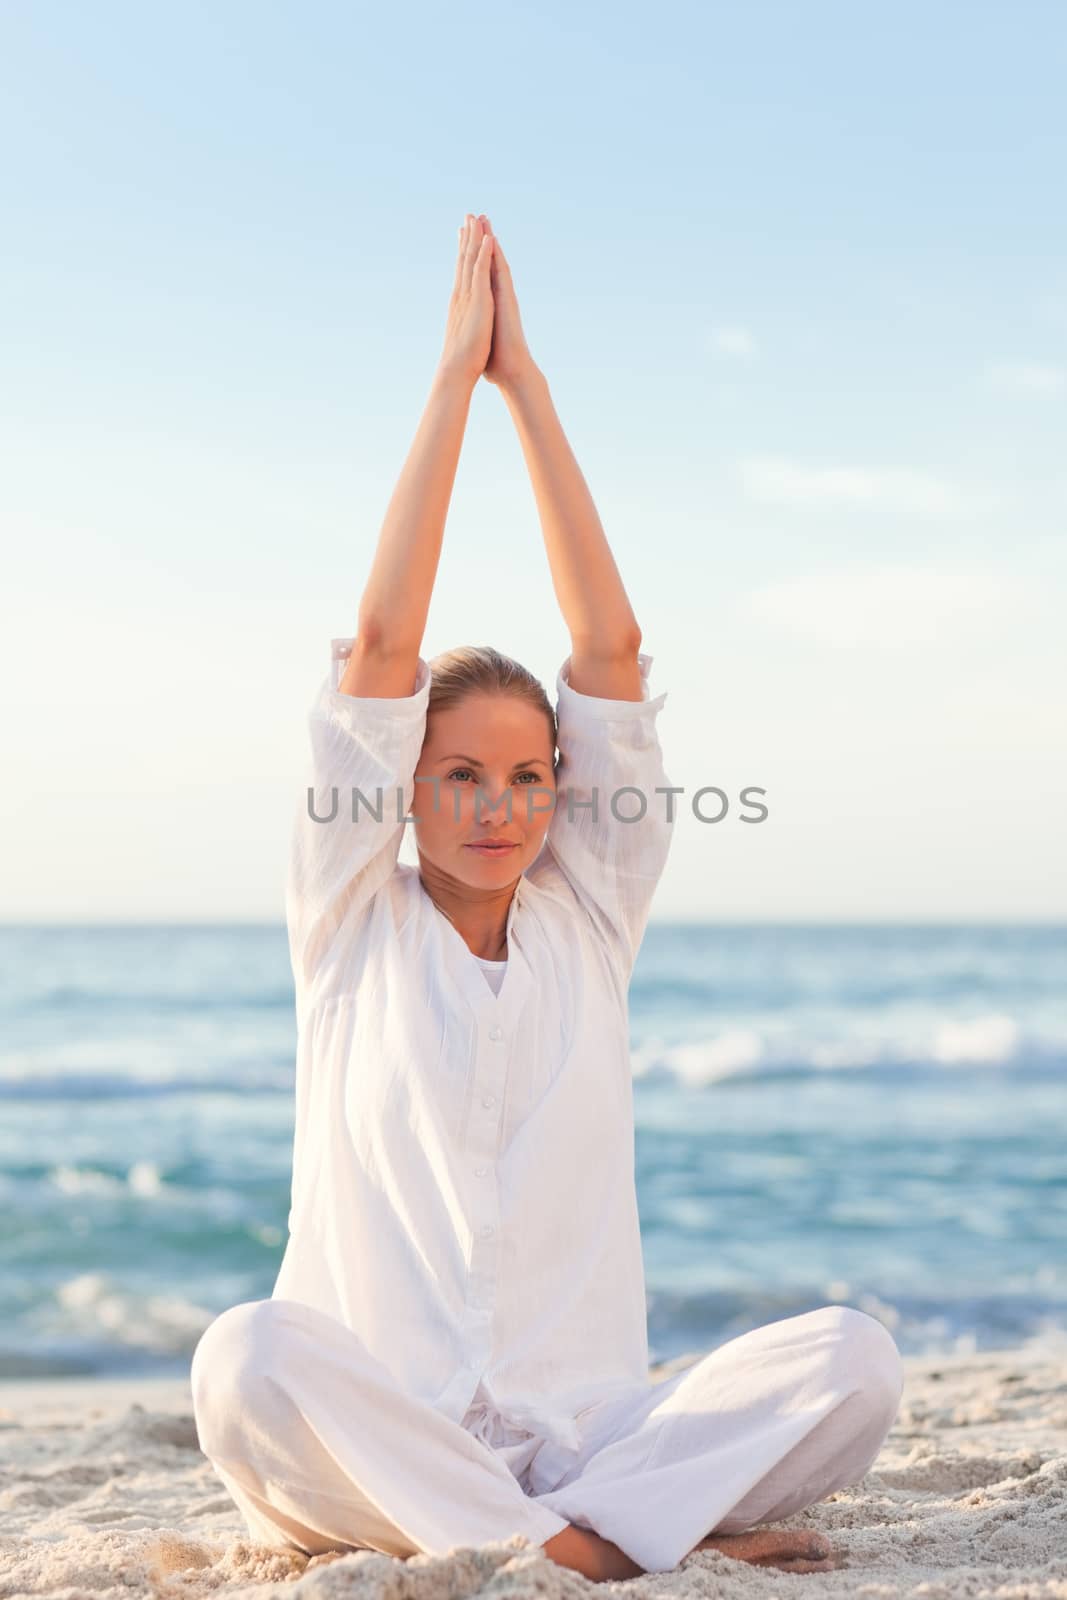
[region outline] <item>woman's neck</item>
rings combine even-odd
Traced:
[[[506,930],[510,906],[518,881],[491,891],[480,891],[462,883],[437,869],[427,862],[420,860],[420,879],[425,890],[438,909],[448,918],[474,955],[487,960],[503,960],[507,958]]]

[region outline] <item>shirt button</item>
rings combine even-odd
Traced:
[[[492,1095],[487,1095],[483,1097],[482,1104],[486,1107],[492,1107],[495,1103],[495,1097]]]
[[[486,1238],[491,1237],[494,1232],[493,1226],[487,1224],[482,1227],[481,1232],[482,1236]]]
[[[495,1041],[498,1041],[504,1038],[503,1030],[498,1024],[489,1031],[489,1038]]]
[[[484,1166],[479,1166],[474,1169],[477,1176],[485,1176],[487,1172],[487,1168]]]

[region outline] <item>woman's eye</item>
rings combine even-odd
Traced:
[[[448,774],[449,779],[454,779],[458,775],[456,774],[469,773],[471,769],[455,769]]]

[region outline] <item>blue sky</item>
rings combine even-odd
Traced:
[[[683,814],[654,912],[658,918],[1060,918],[1067,913],[1064,605],[1067,507],[1067,225],[1060,195],[1067,162],[1067,14],[1059,4],[989,5],[409,6],[397,11],[330,4],[122,5],[97,2],[0,10],[3,364],[5,600],[0,689],[10,767],[0,798],[6,855],[4,918],[281,918],[289,819],[302,778],[306,715],[336,635],[350,635],[381,519],[422,410],[440,347],[464,211],[487,211],[508,252],[529,340],[599,508],[653,660],[668,773],[689,792],[713,783],[735,798],[731,815],[714,827]],[[492,642],[535,669],[551,690],[567,648],[518,441],[499,393],[483,382],[474,394],[423,655],[463,642]],[[766,788],[767,822],[741,824],[736,797],[747,784]]]

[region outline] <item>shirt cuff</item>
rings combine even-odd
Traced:
[[[654,698],[650,698],[649,675],[654,656],[643,652],[638,654],[638,663],[641,676],[642,699],[634,701],[587,695],[573,689],[568,681],[572,658],[569,654],[560,669],[556,681],[558,708],[562,714],[572,716],[586,716],[598,721],[609,720],[622,720],[645,716],[650,710],[658,711],[665,701],[667,690]]]
[[[331,639],[331,672],[321,686],[315,708],[351,732],[357,732],[372,720],[400,727],[407,725],[413,726],[425,720],[432,674],[425,658],[418,656],[414,689],[410,695],[392,697],[370,696],[352,696],[340,690],[339,685],[354,642],[354,637]]]

